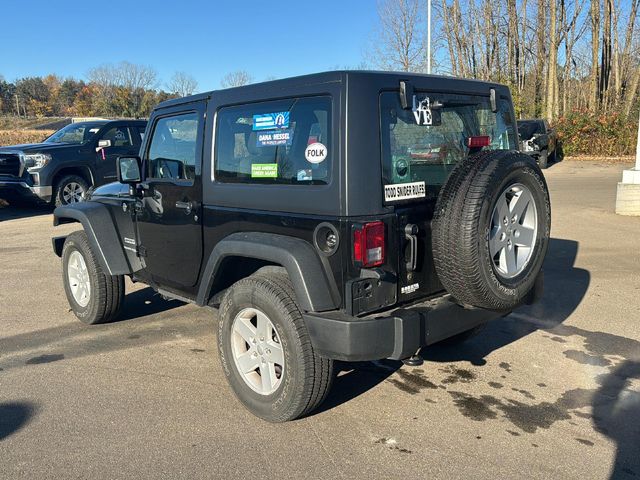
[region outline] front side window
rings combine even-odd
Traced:
[[[332,145],[331,138],[331,97],[308,97],[221,108],[216,121],[217,128],[214,176],[216,180],[231,183],[303,184],[323,185],[329,183]]]
[[[429,97],[430,113],[430,122],[425,122],[423,118],[410,109],[403,109],[400,104],[399,92],[383,92],[380,97],[382,150],[384,185],[425,181],[426,185],[442,185],[455,165],[469,154],[469,138],[482,136],[488,144],[482,150],[516,149],[514,121],[509,102],[503,99],[498,101],[498,113],[492,112],[488,96],[462,95],[431,93],[417,94],[420,99]]]
[[[195,170],[197,153],[196,149],[199,120],[199,115],[195,112],[159,118],[155,124],[147,156],[148,177],[158,179],[191,180],[195,178]]]

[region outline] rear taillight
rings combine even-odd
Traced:
[[[353,236],[353,244],[354,258],[355,262],[363,267],[372,267],[384,264],[385,248],[385,227],[383,221],[377,221],[368,223],[354,229]]]
[[[479,148],[489,146],[491,140],[490,136],[472,136],[467,138],[467,146],[470,148]]]

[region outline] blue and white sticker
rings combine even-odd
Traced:
[[[275,129],[284,129],[289,128],[289,112],[274,112],[276,113],[259,114],[253,115],[253,130],[257,131]]]
[[[311,181],[313,178],[313,173],[312,169],[302,169],[297,171],[297,180],[300,181]]]
[[[285,129],[268,132],[257,133],[257,141],[256,146],[259,147],[275,146],[284,145],[291,145],[292,139],[292,129]]]

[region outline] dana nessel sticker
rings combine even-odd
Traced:
[[[292,139],[292,129],[285,129],[281,130],[277,130],[269,132],[257,133],[257,147],[275,146],[282,145],[291,145]]]
[[[384,186],[385,192],[385,201],[396,201],[419,198],[424,198],[426,195],[426,190],[425,181],[417,182],[398,184],[392,184]]]
[[[276,113],[257,114],[253,116],[253,125],[252,129],[256,131],[274,129],[285,129],[289,127],[289,112],[274,112]]]

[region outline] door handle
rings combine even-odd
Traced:
[[[406,258],[406,270],[409,272],[415,271],[417,266],[417,240],[418,226],[414,224],[406,224],[404,231],[406,240],[409,242],[410,251],[409,252],[408,258]]]
[[[176,208],[185,210],[185,214],[188,215],[190,214],[193,208],[193,206],[192,202],[176,201],[175,206]]]

